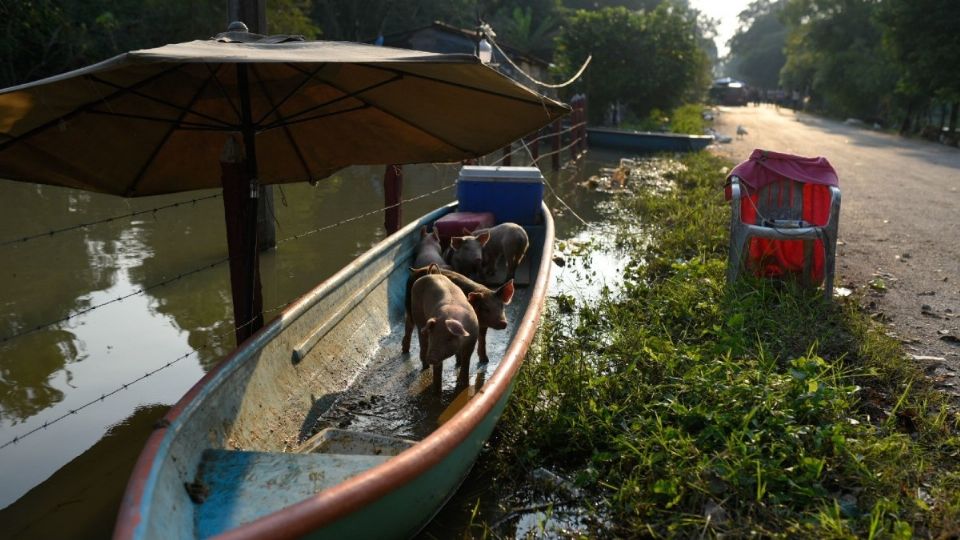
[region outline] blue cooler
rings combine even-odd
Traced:
[[[532,225],[541,223],[541,207],[544,191],[544,179],[538,167],[484,166],[462,166],[457,184],[458,210],[462,212],[492,212],[498,223],[511,222],[523,225]]]

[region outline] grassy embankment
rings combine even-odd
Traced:
[[[702,117],[703,104],[689,104],[674,109],[668,114],[655,108],[646,118],[639,120],[629,120],[622,123],[620,127],[626,129],[632,129],[642,131],[663,131],[701,135],[706,125]]]
[[[728,288],[724,281],[729,210],[722,196],[723,168],[729,164],[703,153],[684,159],[685,170],[673,175],[674,188],[664,195],[640,188],[618,200],[625,226],[640,221],[649,238],[624,235],[619,240],[632,255],[623,293],[586,306],[567,299],[554,303],[543,329],[537,352],[530,355],[491,448],[505,481],[527,477],[524,471],[542,466],[574,482],[582,498],[571,502],[570,490],[557,492],[556,514],[562,513],[564,499],[586,511],[594,529],[580,532],[599,537],[747,535],[805,537],[935,537],[960,533],[960,476],[957,420],[894,341],[860,311],[854,298],[825,305],[818,296],[789,285],[754,281]]]

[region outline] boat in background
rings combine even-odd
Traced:
[[[587,127],[588,144],[592,147],[605,148],[642,153],[669,152],[690,152],[703,150],[714,140],[712,136],[706,135],[694,135],[675,133],[644,132],[613,128]]]
[[[143,449],[124,496],[114,537],[118,539],[204,538],[221,534],[226,538],[406,538],[426,525],[464,480],[504,409],[521,364],[536,331],[547,293],[554,235],[553,221],[547,207],[540,202],[541,214],[537,225],[525,225],[531,244],[516,280],[531,286],[518,289],[507,309],[508,329],[487,333],[488,365],[478,365],[475,353],[471,361],[472,386],[454,389],[457,373],[452,360],[445,361],[443,396],[431,393],[431,370],[422,370],[417,354],[401,354],[405,287],[421,230],[457,207],[453,203],[418,219],[387,238],[296,301],[205,376],[165,415]]]

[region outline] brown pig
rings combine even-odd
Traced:
[[[414,266],[418,268],[432,264],[437,264],[443,268],[449,268],[441,254],[441,247],[439,237],[436,229],[429,232],[426,226],[422,226],[420,232],[420,239],[416,251]]]
[[[449,261],[455,271],[470,278],[480,279],[483,262],[483,249],[490,239],[490,235],[486,233],[474,235],[464,228],[464,236],[451,238],[451,251]]]
[[[510,303],[515,291],[513,281],[509,281],[497,289],[492,290],[452,270],[442,270],[435,264],[427,267],[417,268],[412,268],[407,284],[405,305],[406,309],[405,331],[402,343],[402,353],[408,353],[414,324],[410,310],[410,300],[413,283],[422,276],[439,273],[447,277],[466,294],[468,301],[474,309],[479,325],[478,354],[480,363],[487,363],[488,359],[485,342],[487,329],[491,328],[501,330],[506,328],[507,322],[503,307]]]
[[[518,224],[506,222],[487,229],[479,229],[472,234],[477,235],[487,234],[489,239],[482,248],[483,271],[485,276],[492,279],[496,274],[497,264],[501,259],[505,261],[507,269],[507,279],[512,280],[515,276],[516,270],[523,258],[529,246],[529,239],[525,230]]]
[[[479,332],[479,326],[476,315],[465,294],[448,278],[439,274],[428,274],[416,280],[411,289],[411,316],[419,331],[420,358],[424,368],[433,366],[433,391],[437,394],[441,393],[442,370],[442,360],[455,355],[460,369],[457,382],[458,387],[467,385],[468,381],[470,360]]]

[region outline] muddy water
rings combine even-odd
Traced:
[[[0,519],[6,536],[40,538],[61,536],[66,527],[72,538],[102,538],[109,535],[127,476],[155,420],[234,345],[228,270],[220,261],[226,257],[222,201],[211,191],[135,200],[0,181],[0,428],[0,445],[19,440],[0,449]],[[275,191],[278,248],[264,254],[261,263],[265,308],[281,308],[383,238],[381,213],[295,240],[285,239],[371,211],[382,205],[382,167],[355,167],[313,186],[298,183]],[[577,186],[602,163],[615,162],[618,156],[593,156],[579,167],[547,175],[552,188],[572,209],[565,209],[548,189],[546,199],[556,215],[558,239],[574,238],[588,230],[573,213],[588,221],[597,219],[597,205],[608,196]],[[449,166],[406,166],[403,196],[407,199],[454,183],[456,168]],[[448,189],[403,206],[404,222],[454,199],[456,190]],[[51,231],[193,199],[198,201],[50,235]],[[439,519],[440,524],[460,514],[455,504]],[[43,235],[23,242],[4,244],[9,240]],[[557,276],[569,270],[555,268]]]

